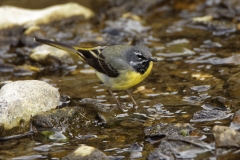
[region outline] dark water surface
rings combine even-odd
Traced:
[[[129,149],[134,143],[142,147],[140,159],[146,159],[153,150],[158,147],[159,143],[151,144],[147,139],[146,128],[164,124],[166,128],[172,125],[180,126],[185,125],[191,125],[194,129],[187,136],[194,136],[205,137],[203,141],[210,145],[214,146],[214,140],[211,130],[215,124],[229,126],[232,120],[230,115],[236,112],[239,108],[239,82],[238,78],[240,59],[239,51],[240,47],[239,43],[240,35],[238,30],[239,18],[237,10],[232,18],[228,7],[211,0],[202,1],[148,1],[141,1],[142,5],[138,4],[133,7],[131,3],[122,1],[117,4],[112,1],[99,1],[95,3],[86,1],[82,3],[96,12],[96,16],[93,20],[76,24],[68,24],[67,28],[58,32],[63,42],[92,46],[97,45],[137,43],[145,44],[151,48],[154,56],[158,58],[159,62],[155,63],[150,76],[140,84],[130,89],[139,106],[137,110],[132,109],[132,102],[125,91],[115,91],[121,103],[130,108],[127,113],[121,113],[116,107],[115,102],[106,88],[100,81],[89,66],[79,62],[72,65],[61,64],[57,65],[48,65],[38,64],[32,61],[28,57],[17,54],[16,50],[26,49],[23,43],[10,49],[6,55],[0,54],[6,65],[2,66],[0,71],[1,81],[26,79],[34,79],[43,80],[58,88],[61,95],[70,97],[70,102],[67,107],[78,107],[81,116],[72,118],[71,123],[61,127],[62,134],[66,136],[68,140],[45,140],[36,136],[11,142],[8,149],[0,149],[2,159],[25,156],[23,159],[58,159],[64,157],[80,144],[86,144],[97,148],[109,156],[125,156],[125,160],[133,156]],[[36,9],[52,5],[54,1],[40,1],[38,7],[34,1],[1,1],[0,5],[10,5]],[[193,159],[226,159],[231,155],[233,160],[237,154],[230,150],[224,154],[217,154],[214,149],[199,152]],[[199,111],[213,107],[225,112],[219,117],[199,116],[200,120],[194,116]],[[22,72],[13,68],[17,66],[21,68],[24,64],[40,69],[39,73],[34,71],[26,75],[27,72]],[[206,22],[202,20],[197,22],[193,18],[206,16],[211,15],[216,16],[211,20]],[[106,125],[101,125],[100,114],[106,119]],[[131,13],[130,19],[121,19],[125,13]],[[222,13],[229,11],[228,17]],[[71,31],[73,36],[66,37]],[[76,31],[80,28],[86,31]],[[50,33],[46,38],[52,38]],[[34,47],[28,46],[29,51]],[[139,15],[138,19],[132,15]],[[129,5],[129,8],[121,9]],[[183,155],[178,158],[187,157]]]

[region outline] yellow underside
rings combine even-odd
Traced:
[[[153,63],[154,62],[150,62],[149,66],[147,70],[144,74],[141,74],[132,70],[129,70],[127,73],[126,70],[122,71],[120,71],[120,75],[118,77],[114,78],[108,77],[104,74],[97,72],[96,73],[97,75],[105,85],[113,89],[120,90],[125,90],[131,87],[136,85],[142,81],[148,76],[152,69]]]

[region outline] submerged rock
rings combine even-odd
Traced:
[[[173,138],[170,136],[160,141],[160,145],[155,150],[150,153],[148,158],[149,160],[162,159],[170,160],[173,159],[194,159],[199,154],[203,154],[210,151],[214,149],[212,146],[200,140],[196,137],[179,137]]]
[[[86,160],[90,160],[97,159],[106,160],[110,160],[110,158],[104,154],[104,153],[97,149],[96,148],[85,145],[80,145],[78,148],[71,153],[67,155],[67,156],[62,159],[65,160],[77,159]]]
[[[70,124],[73,122],[76,115],[79,116],[78,113],[84,113],[77,107],[72,107],[74,108],[66,107],[68,108],[63,108],[49,111],[42,113],[40,113],[36,115],[31,118],[32,124],[37,128],[52,128],[62,130],[66,129],[66,126],[72,125]]]
[[[226,86],[228,86],[227,91],[227,92],[231,97],[235,98],[239,98],[240,94],[240,88],[239,90],[240,86],[240,72],[233,74],[227,81]]]
[[[233,114],[226,112],[228,111],[223,111],[215,109],[211,110],[201,110],[195,113],[194,112],[193,118],[189,121],[192,122],[201,122],[210,121],[221,120],[229,117]]]
[[[174,158],[163,154],[161,150],[158,148],[157,148],[149,154],[148,159],[149,160],[173,160]]]
[[[237,30],[237,25],[233,23],[231,23],[224,21],[220,21],[209,19],[211,20],[203,21],[199,21],[202,20],[198,17],[193,20],[193,24],[192,28],[193,27],[210,31],[212,31],[212,34],[215,35],[219,36],[228,34],[234,32],[238,31]],[[191,26],[190,24],[189,26]],[[199,20],[196,20],[197,19]]]
[[[1,129],[0,136],[5,136],[11,134],[14,129],[14,134],[18,134],[19,130],[23,131],[28,129],[23,128],[28,126],[30,122],[29,121],[31,117],[39,113],[47,111],[56,108],[59,102],[60,96],[58,90],[45,82],[36,80],[26,80],[22,81],[18,81],[6,84],[1,88],[0,93],[0,127]]]
[[[193,127],[189,124],[175,123],[177,124],[158,124],[151,127],[146,127],[144,131],[146,137],[146,141],[147,141],[152,144],[159,144],[159,146],[153,151],[149,154],[148,158],[149,160],[158,159],[165,159],[167,160],[179,158],[180,159],[189,159],[197,157],[197,154],[203,154],[206,152],[213,150],[213,147],[210,145],[201,140],[201,139],[198,135],[196,128]]]

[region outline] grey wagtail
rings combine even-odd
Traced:
[[[72,54],[78,54],[83,61],[91,66],[95,71],[99,79],[107,86],[109,91],[116,101],[117,105],[122,111],[123,109],[116,97],[114,95],[111,89],[118,90],[126,90],[131,98],[135,106],[137,107],[137,104],[133,97],[127,89],[135,85],[136,85],[142,81],[148,76],[152,69],[153,65],[153,61],[158,61],[153,58],[150,49],[143,45],[134,45],[136,46],[127,45],[100,46],[92,48],[82,48],[74,46],[70,46],[65,44],[53,41],[43,39],[35,38],[35,41],[43,43],[66,51]]]

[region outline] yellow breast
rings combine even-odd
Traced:
[[[153,63],[154,62],[150,62],[147,71],[143,74],[141,74],[133,70],[128,70],[120,71],[120,75],[119,76],[114,78],[115,77],[107,77],[106,75],[99,72],[96,72],[97,75],[105,85],[113,89],[120,90],[125,90],[135,85],[136,85],[142,81],[148,76],[152,69]]]

